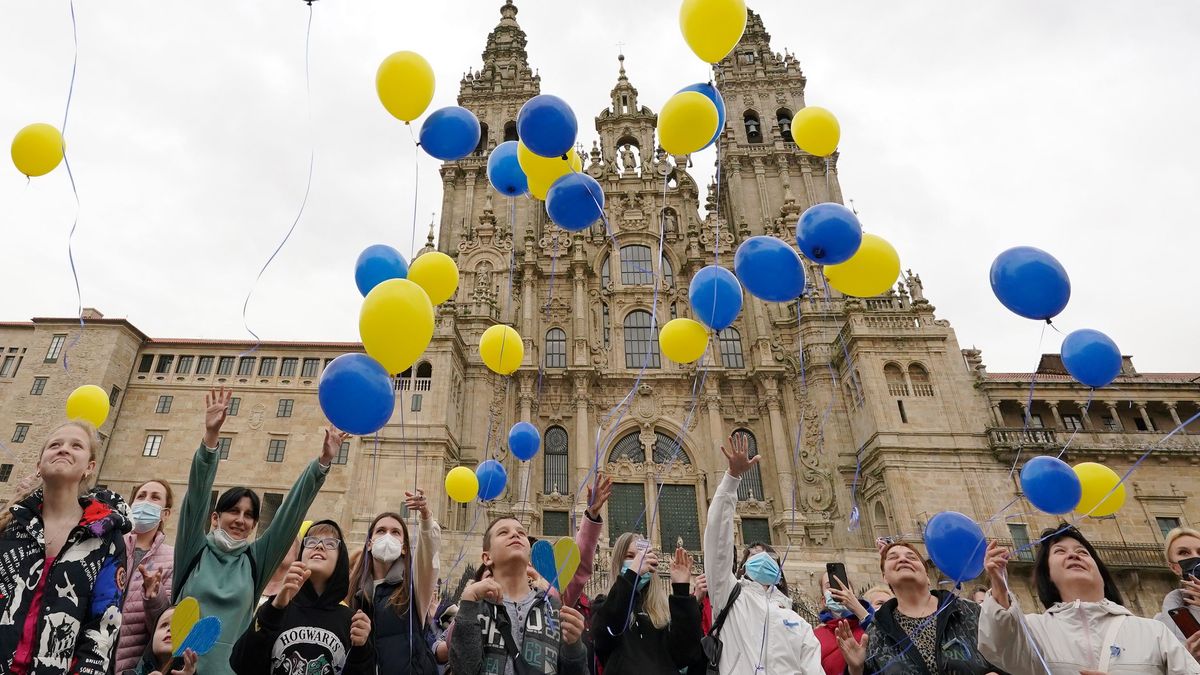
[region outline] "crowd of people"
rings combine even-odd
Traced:
[[[687,550],[656,551],[647,538],[628,532],[615,537],[607,592],[590,598],[583,592],[593,572],[593,559],[612,482],[601,476],[587,489],[588,506],[575,536],[583,560],[560,591],[539,575],[530,561],[533,539],[515,517],[498,517],[484,528],[479,566],[454,592],[437,582],[440,531],[422,491],[405,492],[404,505],[417,524],[415,534],[401,513],[381,512],[371,521],[364,544],[351,548],[340,525],[332,520],[304,521],[346,435],[329,428],[318,456],[304,468],[267,527],[255,536],[261,516],[259,495],[247,487],[231,487],[209,503],[219,464],[218,439],[232,394],[223,388],[207,394],[204,437],[193,458],[184,499],[175,514],[174,487],[162,479],[145,480],[124,499],[106,490],[85,489],[95,470],[99,433],[86,422],[68,421],[48,435],[37,463],[38,479],[25,484],[0,519],[0,672],[16,675],[222,675],[360,675],[691,674],[870,675],[1027,673],[1124,675],[1157,673],[1200,674],[1200,532],[1182,527],[1168,534],[1165,554],[1181,585],[1165,597],[1162,614],[1148,619],[1130,613],[1098,552],[1078,529],[1065,525],[1045,533],[1036,550],[1032,583],[1044,613],[1025,613],[1009,586],[1008,565],[1012,552],[991,542],[984,560],[991,587],[967,596],[931,585],[930,570],[918,548],[905,541],[880,541],[879,564],[883,584],[858,594],[836,573],[821,576],[824,607],[813,625],[795,611],[779,553],[765,543],[735,546],[736,497],[741,478],[755,463],[744,438],[734,435],[722,449],[728,467],[711,500],[703,541],[704,570],[697,570]],[[205,616],[220,619],[220,635],[200,654],[172,635],[172,620],[182,599],[195,598]],[[164,524],[177,516],[175,543],[168,543]],[[669,585],[658,581],[662,565],[668,569]]]

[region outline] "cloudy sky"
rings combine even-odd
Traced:
[[[809,81],[807,102],[835,110],[843,125],[841,183],[869,228],[894,241],[905,265],[920,273],[940,317],[951,320],[963,346],[978,345],[991,371],[1030,370],[1037,362],[1040,326],[1004,311],[988,289],[987,270],[995,254],[1012,245],[1029,244],[1050,250],[1065,264],[1073,281],[1072,303],[1056,323],[1064,330],[1090,326],[1110,333],[1141,370],[1200,371],[1200,312],[1195,311],[1200,215],[1200,139],[1195,122],[1200,103],[1200,3],[1183,0],[1146,4],[1091,0],[1013,1],[1001,3],[761,0],[751,5],[763,15],[776,52],[788,48],[799,57]],[[414,169],[410,133],[381,108],[374,93],[374,69],[389,52],[410,48],[428,57],[439,80],[433,107],[454,104],[462,72],[479,64],[485,37],[497,22],[500,0],[443,0],[427,3],[374,0],[321,0],[313,5],[311,125],[307,113],[303,62],[307,7],[299,0],[77,2],[79,67],[66,138],[82,204],[75,248],[85,303],[161,337],[244,337],[242,302],[263,262],[291,224],[303,196],[310,141],[316,145],[316,168],[309,205],[292,240],[259,283],[249,313],[250,326],[266,339],[356,339],[359,298],[352,280],[354,258],[365,245],[386,241],[407,252],[413,231]],[[679,87],[708,76],[679,36],[675,0],[520,1],[519,21],[528,33],[531,64],[541,72],[543,91],[564,96],[580,115],[584,144],[615,80],[617,43],[624,43],[628,72],[644,103],[656,109]],[[74,314],[76,302],[65,246],[76,206],[63,168],[28,185],[6,158],[0,166],[1,321]],[[31,121],[61,123],[71,69],[71,27],[67,0],[6,0],[0,7],[0,132],[5,140]],[[417,247],[441,201],[436,161],[418,159]],[[1056,352],[1061,336],[1049,331],[1041,350]]]

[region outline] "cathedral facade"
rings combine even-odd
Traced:
[[[580,150],[585,171],[604,186],[606,222],[572,234],[550,223],[540,201],[503,198],[486,181],[487,153],[501,141],[517,139],[516,113],[541,87],[526,55],[527,38],[510,1],[486,41],[481,67],[461,79],[459,103],[479,116],[484,134],[473,156],[443,165],[440,226],[425,247],[454,256],[462,276],[457,296],[437,309],[434,340],[420,362],[397,380],[398,404],[391,423],[375,437],[354,439],[344,447],[310,517],[335,517],[359,540],[376,512],[401,508],[403,492],[421,486],[431,495],[444,530],[441,575],[453,578],[478,557],[481,530],[495,515],[515,515],[534,535],[569,536],[586,505],[586,487],[598,470],[616,481],[607,507],[595,588],[606,580],[608,546],[622,531],[639,530],[665,551],[681,543],[698,557],[707,504],[726,466],[719,446],[732,433],[746,434],[761,463],[742,482],[736,528],[738,543],[767,542],[786,552],[786,570],[802,609],[819,606],[818,578],[826,562],[845,561],[854,586],[880,582],[874,540],[885,535],[920,542],[925,522],[939,511],[955,509],[985,523],[986,534],[1020,546],[1060,520],[1038,513],[1024,499],[1012,467],[1037,454],[1063,454],[1068,461],[1102,461],[1122,473],[1166,433],[1200,411],[1198,373],[1140,374],[1128,358],[1117,387],[1090,394],[1066,375],[1056,355],[1046,355],[1036,373],[988,374],[978,350],[961,348],[948,321],[937,317],[918,275],[907,271],[893,291],[873,299],[846,298],[824,285],[819,270],[809,265],[807,293],[793,304],[765,303],[749,297],[735,325],[714,335],[709,354],[698,365],[677,365],[659,354],[656,326],[689,315],[688,279],[714,261],[731,268],[735,247],[749,236],[766,235],[793,242],[796,219],[811,204],[841,200],[836,161],[809,156],[792,143],[787,124],[804,104],[805,77],[796,58],[775,53],[760,16],[752,12],[743,41],[713,72],[728,107],[715,180],[702,191],[688,171],[689,158],[667,156],[655,143],[656,113],[642,102],[621,57],[609,106],[594,117],[597,140]],[[264,493],[264,527],[303,464],[320,451],[322,419],[315,392],[321,371],[331,358],[362,347],[353,343],[247,342],[150,338],[128,322],[91,312],[85,320],[48,318],[0,325],[0,429],[14,429],[0,468],[0,500],[30,467],[66,396],[78,384],[99,383],[113,394],[97,482],[125,493],[144,478],[163,478],[181,489],[201,431],[203,391],[216,384],[234,387],[238,398],[222,443],[217,490],[243,483]],[[1116,571],[1135,612],[1152,614],[1172,581],[1159,547],[1169,527],[1200,524],[1192,489],[1199,487],[1200,424],[1193,423],[1158,447],[1131,478],[1128,503],[1116,517],[1080,525]],[[487,459],[502,461],[510,479],[501,498],[486,504],[457,505],[442,494],[445,471]],[[497,322],[514,326],[525,340],[525,362],[510,378],[490,373],[477,356],[479,336]],[[507,430],[517,421],[531,421],[543,434],[541,453],[520,463],[506,451]],[[1015,564],[1021,576],[1033,557],[1025,552]],[[1020,591],[1029,607],[1036,606],[1026,584]]]

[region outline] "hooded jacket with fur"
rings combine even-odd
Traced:
[[[45,530],[42,518],[43,492],[39,489],[10,507],[13,519],[0,535],[0,672],[9,672],[28,618],[36,622],[28,675],[56,675],[67,673],[86,675],[105,675],[111,667],[121,621],[121,599],[126,585],[125,552],[122,535],[130,529],[126,506],[119,496],[105,490],[92,491],[78,500],[84,511],[80,521],[72,530],[50,569],[46,570]],[[43,588],[40,607],[30,606],[40,584]],[[36,617],[28,617],[31,611],[37,611]]]
[[[256,619],[235,645],[230,662],[234,672],[240,675],[289,675],[314,673],[340,675],[373,675],[375,671],[375,654],[372,640],[361,646],[353,646],[350,641],[350,628],[354,611],[340,602],[349,592],[349,557],[341,530],[333,520],[315,522],[310,529],[326,526],[336,529],[339,541],[336,564],[323,592],[318,594],[311,581],[307,581],[284,609],[275,608],[270,598],[257,611]],[[297,559],[302,559],[304,552],[302,548]]]

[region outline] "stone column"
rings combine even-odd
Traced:
[[[571,273],[573,284],[573,297],[572,310],[574,314],[574,351],[573,366],[586,366],[588,361],[587,334],[587,307],[585,289],[585,272],[582,264],[573,263]]]
[[[1000,405],[1001,405],[1001,401],[996,401],[991,403],[991,409],[996,427],[1004,427],[1004,420]]]
[[[1022,426],[1025,426],[1027,422],[1032,425],[1032,422],[1029,404],[1027,401],[1019,401],[1020,406],[1022,411]]]
[[[1135,401],[1134,403],[1143,422],[1147,431],[1153,430],[1154,426],[1148,414],[1147,407],[1147,403],[1143,401]]]
[[[719,481],[720,472],[726,468],[724,457],[720,452],[721,444],[725,436],[724,422],[720,407],[720,400],[713,387],[707,390],[704,397],[708,420],[711,448],[708,456],[714,458],[714,469]],[[715,490],[716,483],[712,483],[711,488]]]
[[[1050,409],[1054,422],[1054,429],[1065,429],[1065,426],[1060,415],[1058,408],[1058,401],[1046,401],[1046,403]]]
[[[1108,401],[1105,401],[1105,405],[1108,411],[1109,415],[1113,420],[1117,431],[1124,431],[1124,429],[1119,416],[1116,403]]]
[[[777,383],[769,378],[764,384],[766,388],[766,404],[770,425],[773,473],[779,477],[780,502],[779,513],[788,521],[792,520],[794,479],[791,466],[791,443],[787,436],[782,418],[780,396]],[[762,469],[762,473],[769,476],[772,472]]]
[[[1092,430],[1092,425],[1089,416],[1089,407],[1087,401],[1075,401],[1075,404],[1079,407],[1081,422],[1084,430]]]
[[[1181,426],[1182,421],[1178,415],[1177,408],[1177,403],[1173,402],[1165,402],[1164,404],[1167,408],[1174,425],[1177,427]],[[1181,432],[1185,434],[1187,433],[1186,429],[1182,429]]]
[[[574,377],[574,391],[572,399],[576,409],[575,414],[576,420],[574,451],[577,474],[575,478],[576,484],[584,478],[590,468],[594,452],[593,444],[594,440],[590,427],[588,416],[588,376],[584,373],[577,373]],[[600,463],[601,467],[605,464],[603,456]],[[569,492],[571,487],[565,487]]]

